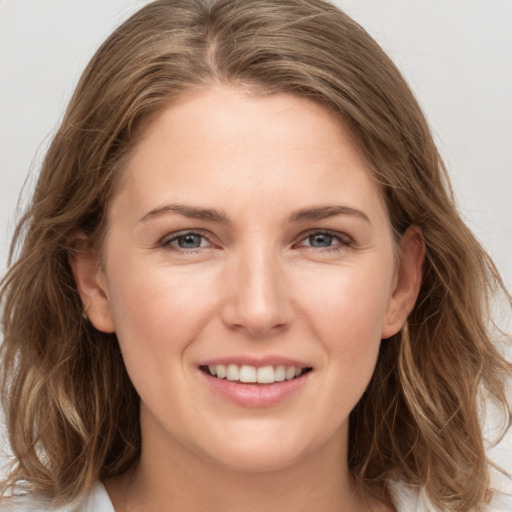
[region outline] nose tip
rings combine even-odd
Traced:
[[[234,308],[230,307],[226,308],[225,313],[225,323],[233,330],[244,332],[250,336],[256,338],[261,338],[282,329],[286,323],[281,319],[278,307],[269,303],[271,302],[261,297],[257,305],[253,297],[251,304],[239,303]]]
[[[268,261],[262,261],[240,265],[238,269],[233,269],[228,280],[228,299],[225,304],[222,313],[223,322],[231,329],[243,332],[254,338],[261,338],[285,329],[290,320],[290,310],[281,272],[276,268],[276,264]]]
[[[252,338],[262,338],[276,332],[284,327],[284,323],[274,322],[269,322],[265,319],[261,317],[256,319],[252,316],[250,320],[247,319],[249,315],[246,315],[246,319],[239,322],[234,322],[229,324],[229,327],[233,330],[244,332]]]

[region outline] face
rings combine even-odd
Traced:
[[[418,272],[419,250],[410,251],[416,256],[403,258],[412,264],[397,265],[397,253],[381,193],[347,132],[322,106],[286,93],[258,99],[232,87],[220,86],[184,96],[160,114],[140,142],[124,174],[122,186],[108,209],[108,227],[99,270],[85,259],[74,262],[75,274],[88,316],[99,330],[116,332],[129,375],[140,396],[143,447],[153,443],[155,451],[174,446],[223,465],[246,470],[283,467],[334,443],[346,443],[348,415],[363,394],[374,369],[381,340],[399,331],[410,299],[415,297],[413,273]]]

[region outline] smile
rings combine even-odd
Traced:
[[[251,361],[242,361],[238,364],[231,361],[217,361],[206,362],[198,366],[199,373],[204,377],[204,381],[215,396],[239,406],[246,408],[266,408],[292,402],[294,396],[300,396],[300,391],[310,380],[313,368],[297,362],[283,360],[271,362],[267,360],[258,362],[254,364],[247,364]]]
[[[271,384],[295,379],[312,370],[310,367],[303,367],[280,365],[268,365],[260,367],[249,365],[228,364],[228,365],[219,364],[215,365],[204,365],[199,368],[211,376],[220,379],[226,379],[230,381],[234,381],[251,384]]]

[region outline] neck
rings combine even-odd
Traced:
[[[347,437],[344,431],[336,433],[332,439],[313,453],[283,467],[254,471],[241,471],[228,467],[202,455],[195,453],[179,443],[167,442],[164,450],[156,435],[144,441],[140,460],[128,473],[104,482],[116,512],[136,512],[154,510],[165,512],[202,512],[206,510],[213,512],[279,512],[291,510],[295,512],[310,512],[314,510],[325,512],[359,512],[389,510],[366,502],[365,498],[349,474],[346,453]]]

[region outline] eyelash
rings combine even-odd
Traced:
[[[331,237],[338,242],[337,245],[330,247],[316,247],[304,245],[303,247],[308,247],[316,252],[322,253],[339,252],[347,248],[353,246],[353,241],[347,234],[328,230],[315,229],[301,234],[298,242],[294,243],[293,247],[301,247],[302,242],[306,241],[310,237],[317,235],[326,235]],[[161,247],[183,254],[193,254],[205,248],[203,247],[184,249],[171,244],[181,238],[189,235],[198,236],[206,240],[211,245],[208,247],[214,246],[210,241],[206,233],[199,230],[188,230],[171,234],[170,237],[165,237],[160,243]]]
[[[334,246],[328,247],[321,247],[305,246],[309,247],[316,252],[324,253],[335,252],[339,252],[346,249],[348,247],[352,247],[353,243],[352,239],[344,233],[333,231],[327,230],[317,229],[315,230],[309,231],[300,235],[300,239],[299,244],[294,244],[300,246],[300,242],[303,242],[309,238],[315,235],[327,235],[338,241],[338,244]]]
[[[188,249],[184,249],[170,244],[175,241],[183,237],[191,235],[199,236],[204,239],[207,240],[210,245],[212,245],[205,233],[199,230],[187,230],[171,234],[170,237],[165,237],[160,243],[161,246],[182,254],[191,254],[195,253],[204,248],[203,247]]]

